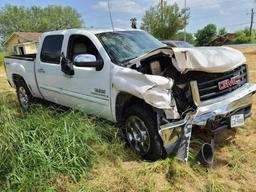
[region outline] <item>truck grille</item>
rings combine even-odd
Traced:
[[[224,95],[233,91],[237,89],[246,83],[247,83],[247,68],[245,64],[229,72],[223,73],[219,73],[215,74],[207,73],[200,74],[196,79],[197,81],[200,100],[203,101],[215,98]]]

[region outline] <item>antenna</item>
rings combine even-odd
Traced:
[[[113,32],[114,30],[114,26],[112,16],[110,7],[110,3],[109,0],[107,0],[108,6],[109,15],[111,22]]]

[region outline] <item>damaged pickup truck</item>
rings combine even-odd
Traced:
[[[101,117],[120,124],[127,141],[134,150],[146,160],[156,160],[164,157],[172,153],[179,159],[186,162],[188,158],[189,146],[193,125],[202,126],[211,135],[226,128],[230,129],[244,125],[245,118],[251,117],[252,96],[256,91],[256,85],[248,83],[248,74],[246,60],[241,52],[227,47],[175,48],[170,48],[142,30],[95,30],[74,29],[43,33],[36,55],[9,56],[5,58],[5,68],[10,85],[16,89],[18,100],[24,111],[28,110],[34,98],[40,98],[66,106],[83,110],[88,113]]]

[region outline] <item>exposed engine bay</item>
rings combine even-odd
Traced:
[[[221,47],[205,48],[202,47],[198,48],[162,48],[151,52],[128,62],[127,66],[143,74],[160,76],[165,77],[174,81],[172,88],[172,95],[174,98],[177,105],[177,109],[181,118],[189,111],[197,109],[193,97],[190,83],[193,81],[201,82],[213,79],[218,79],[227,74],[233,75],[233,73],[245,73],[247,72],[237,70],[246,60],[242,53],[236,50],[226,47]],[[202,96],[201,100],[205,100],[213,98],[215,96],[207,96],[202,88]],[[247,76],[240,80],[242,81],[241,85],[247,82]],[[208,90],[207,86],[204,90]]]
[[[176,69],[172,63],[173,58],[174,60],[174,55],[170,56],[169,54],[163,53],[162,52],[155,55],[153,55],[140,61],[140,65],[138,66],[135,64],[130,67],[144,74],[161,76],[175,80],[172,89],[172,95],[174,98],[176,102],[178,111],[181,117],[188,111],[192,109],[196,109],[192,98],[192,94],[190,88],[190,84],[188,75],[182,74]]]
[[[217,48],[206,48],[180,49],[162,48],[143,55],[127,62],[124,67],[117,67],[113,76],[114,88],[118,91],[124,91],[143,99],[147,103],[154,107],[158,117],[159,133],[164,143],[167,153],[172,152],[176,149],[176,158],[181,160],[187,162],[191,135],[192,131],[192,125],[197,125],[207,122],[210,117],[215,118],[216,114],[220,110],[221,106],[215,107],[214,105],[201,108],[200,103],[206,101],[217,98],[233,91],[241,87],[247,83],[247,70],[244,56],[239,52],[230,48],[219,47]],[[227,100],[223,110],[229,119],[228,112],[234,110],[233,105],[228,107],[229,101]],[[206,110],[208,114],[205,116]],[[128,87],[126,82],[129,82]]]

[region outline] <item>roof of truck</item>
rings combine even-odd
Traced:
[[[79,31],[85,31],[95,34],[103,33],[108,32],[113,32],[113,29],[111,28],[79,28],[75,29],[68,29],[64,30],[52,31],[46,32],[46,34],[57,33],[65,33]],[[114,31],[142,31],[139,29],[127,29],[115,28]]]

